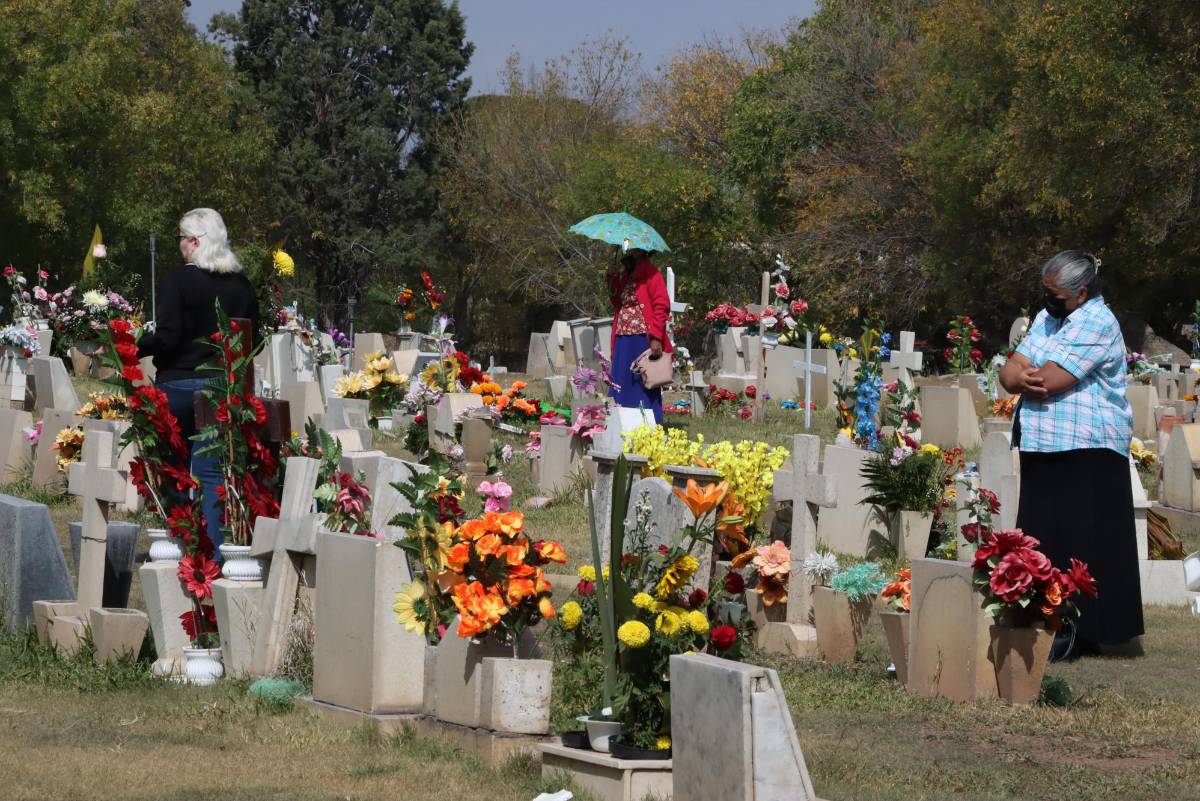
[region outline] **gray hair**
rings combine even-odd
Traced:
[[[1099,276],[1101,260],[1089,252],[1078,250],[1067,250],[1059,253],[1047,261],[1043,266],[1041,272],[1043,278],[1049,278],[1073,296],[1086,288],[1089,298],[1100,295],[1100,285]]]
[[[200,268],[219,273],[236,273],[242,270],[241,263],[229,247],[227,229],[220,214],[211,208],[198,208],[187,212],[179,221],[179,230],[183,235],[197,238],[199,245],[193,256],[193,262]]]

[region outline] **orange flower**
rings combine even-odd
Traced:
[[[1063,593],[1061,583],[1057,581],[1052,580],[1048,584],[1045,590],[1046,601],[1051,608],[1056,608],[1061,605],[1063,598]]]
[[[537,549],[539,554],[543,559],[560,564],[565,564],[568,559],[563,548],[559,543],[542,539],[537,545]]]
[[[460,637],[473,637],[486,631],[498,623],[501,617],[508,612],[508,608],[495,588],[484,589],[480,582],[474,581],[454,587],[451,593],[453,601],[461,616],[459,631]]]
[[[509,404],[510,398],[507,396],[502,396],[495,400],[494,405],[497,411],[501,412],[506,409]]]
[[[763,604],[768,607],[775,605],[777,603],[786,603],[788,597],[786,584],[776,576],[764,576],[760,574],[757,587],[757,591],[762,597]]]
[[[523,398],[518,398],[512,403],[516,408],[523,413],[531,416],[537,414],[538,410],[531,402]]]
[[[539,611],[544,619],[550,619],[556,617],[557,613],[550,598],[551,597],[542,597],[539,601]]]
[[[688,479],[685,492],[673,487],[673,491],[688,507],[696,518],[702,517],[720,504],[728,492],[728,483],[708,484],[702,490],[694,479]]]
[[[478,539],[489,531],[483,520],[477,519],[470,519],[462,524],[457,530],[456,534],[460,541],[473,541]]]
[[[898,572],[896,581],[886,587],[881,593],[882,598],[899,598],[899,606],[904,611],[910,611],[911,601],[911,568],[904,568]]]
[[[516,511],[508,512],[494,512],[485,514],[485,523],[490,531],[502,533],[511,539],[522,531],[524,526],[524,516],[522,512]]]
[[[470,544],[463,542],[454,545],[449,549],[448,563],[451,569],[456,573],[460,573],[464,570],[468,563],[470,558]]]
[[[742,546],[749,548],[750,542],[745,533],[744,504],[735,502],[732,496],[727,495],[724,500],[721,519],[717,522],[716,529],[720,533],[722,541],[729,552],[735,555],[742,551]]]
[[[534,581],[536,590],[538,594],[551,592],[552,586],[550,582],[546,580],[544,572],[540,569],[535,569],[535,574]]]
[[[475,541],[475,550],[481,556],[495,556],[500,553],[502,546],[502,540],[497,534],[489,533],[484,535]]]
[[[528,541],[522,541],[500,547],[500,552],[509,566],[515,566],[523,564],[528,552]]]
[[[509,567],[507,572],[510,579],[519,578],[534,578],[540,571],[532,566],[522,562],[522,563]]]
[[[518,605],[524,599],[536,593],[534,582],[527,579],[513,579],[508,582],[505,595],[509,605],[514,606]]]
[[[510,392],[516,392],[523,391],[527,387],[527,383],[522,380],[518,380],[510,387]]]

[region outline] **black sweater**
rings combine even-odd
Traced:
[[[153,356],[157,381],[208,377],[208,373],[198,371],[198,366],[212,361],[215,355],[211,346],[197,341],[209,338],[218,329],[215,302],[219,298],[223,312],[230,318],[247,318],[253,322],[252,331],[257,331],[259,309],[256,294],[248,280],[240,273],[218,273],[202,269],[190,263],[169,273],[161,282],[158,289],[156,331],[141,338],[138,344],[138,357]]]

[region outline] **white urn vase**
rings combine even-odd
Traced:
[[[150,542],[148,555],[152,563],[166,563],[179,562],[183,555],[183,551],[179,542],[170,536],[167,529],[157,528],[148,528],[147,535]]]
[[[210,686],[225,675],[222,659],[222,649],[218,647],[213,649],[195,648],[184,648],[183,651],[186,661],[184,676],[187,682],[199,686]]]
[[[234,581],[251,582],[263,580],[263,563],[261,559],[251,556],[251,545],[235,545],[226,543],[219,546],[219,550],[223,558],[222,569],[222,577]]]

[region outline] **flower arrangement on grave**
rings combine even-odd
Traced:
[[[124,318],[140,328],[139,322],[136,318],[134,306],[120,294],[111,290],[91,289],[74,296],[72,308],[67,312],[61,313],[54,323],[55,337],[61,341],[74,343],[92,341],[98,339],[111,318]]]
[[[892,582],[882,589],[880,596],[891,611],[905,613],[909,613],[911,609],[911,568],[906,567],[898,570],[894,577]]]
[[[989,538],[993,531],[993,525],[994,517],[1000,512],[1000,502],[995,493],[985,488],[980,488],[970,492],[963,500],[962,509],[966,514],[968,521],[960,527],[960,533],[965,541],[972,544],[977,544]]]
[[[1142,384],[1149,384],[1156,373],[1164,372],[1164,369],[1156,364],[1144,354],[1137,352],[1129,352],[1126,356],[1126,366],[1129,377]]]
[[[917,387],[908,387],[897,380],[883,386],[882,391],[888,395],[888,402],[882,411],[881,418],[884,426],[890,427],[899,433],[914,440],[920,441],[921,414],[918,410],[919,392]]]
[[[1016,407],[1020,397],[1015,395],[1004,399],[1000,399],[993,401],[991,409],[993,416],[1012,420]]]
[[[718,415],[730,409],[740,409],[740,394],[711,383],[708,388],[708,394],[705,405],[706,413],[710,415]]]
[[[427,270],[421,273],[421,279],[423,291],[423,298],[432,313],[438,310],[445,302],[446,298],[445,294],[437,290],[430,274]]]
[[[0,347],[11,349],[24,358],[30,358],[40,352],[40,346],[34,331],[24,324],[11,324],[0,329]]]
[[[78,462],[81,457],[83,444],[85,436],[83,428],[77,426],[65,428],[56,435],[54,444],[50,448],[58,453],[56,458],[57,470],[60,474],[67,474],[71,463]]]
[[[694,465],[703,447],[703,435],[698,435],[695,441],[690,440],[686,431],[678,428],[667,429],[660,425],[651,426],[643,424],[633,430],[622,434],[624,441],[624,452],[646,457],[648,461],[641,474],[646,477],[666,477],[665,465]]]
[[[438,644],[456,611],[448,592],[460,578],[450,570],[450,552],[455,540],[455,533],[466,517],[460,503],[465,496],[463,476],[450,476],[446,460],[434,455],[426,472],[413,472],[407,481],[393,483],[393,487],[405,497],[411,510],[396,515],[388,524],[403,528],[406,536],[392,543],[407,553],[413,573],[413,581],[396,593],[393,609],[397,616],[397,622],[410,631],[424,636],[430,644]]]
[[[576,437],[586,445],[591,443],[596,435],[605,432],[607,420],[607,408],[602,404],[579,406],[572,415],[569,430],[573,437]]]
[[[717,334],[723,333],[731,327],[747,327],[756,326],[759,322],[759,316],[745,307],[739,307],[723,301],[705,314],[705,319]]]
[[[1143,442],[1136,437],[1131,440],[1130,450],[1130,454],[1136,465],[1139,470],[1146,472],[1152,471],[1157,463],[1157,457],[1154,452],[1146,448]]]
[[[427,419],[424,414],[417,414],[406,428],[402,439],[403,447],[410,453],[418,457],[422,457],[429,452],[429,441]]]
[[[833,553],[814,551],[807,555],[803,563],[803,568],[806,576],[817,586],[828,586],[829,582],[838,570],[839,566],[837,558]]]
[[[788,583],[790,572],[790,550],[781,540],[775,540],[771,544],[749,549],[734,557],[731,565],[736,571],[752,564],[756,573],[755,591],[761,596],[763,604],[768,607],[773,606],[778,603],[786,603],[788,595]]]
[[[77,412],[79,416],[92,419],[113,420],[121,420],[128,419],[130,415],[130,409],[128,401],[125,395],[120,393],[94,392],[89,393],[87,402],[83,404]]]
[[[50,275],[47,271],[40,269],[36,272],[37,282],[30,288],[26,278],[13,265],[8,265],[3,272],[10,289],[12,314],[14,322],[32,326],[41,321],[48,321],[58,311],[58,304],[62,302],[62,294],[58,295],[58,301],[52,301],[53,296],[48,292],[47,285]],[[68,295],[73,292],[73,288],[67,290]]]
[[[953,482],[952,464],[948,464],[941,449],[932,443],[922,445],[897,433],[894,447],[872,455],[866,459],[860,472],[869,495],[861,502],[874,506],[883,522],[890,522],[896,513],[904,510],[932,514],[943,499],[946,485]]]
[[[664,415],[680,417],[689,416],[691,412],[692,405],[690,400],[684,399],[680,399],[672,402],[665,402],[662,407]]]
[[[216,490],[222,504],[222,528],[225,542],[234,545],[249,545],[255,521],[259,516],[278,518],[279,506],[275,491],[280,462],[276,451],[260,438],[259,432],[267,420],[267,410],[262,401],[254,395],[252,382],[247,380],[255,356],[262,347],[262,339],[252,347],[246,347],[246,338],[254,335],[241,324],[228,318],[217,300],[215,304],[219,328],[206,344],[216,353],[214,363],[200,368],[212,374],[201,393],[213,411],[213,422],[203,428],[196,437],[199,447],[196,454],[217,456],[223,480]]]
[[[1076,617],[1079,613],[1071,599],[1077,595],[1093,598],[1098,597],[1098,588],[1085,563],[1073,558],[1067,571],[1057,569],[1039,549],[1040,542],[1019,529],[990,531],[981,537],[973,562],[975,586],[984,597],[984,612],[998,622],[1011,627],[1023,628],[1042,623],[1053,632],[1061,628],[1064,617]]]
[[[374,418],[390,415],[392,410],[403,405],[409,381],[409,375],[399,373],[395,370],[393,360],[379,351],[365,355],[363,370],[342,377],[336,384],[333,390],[335,396],[344,398],[367,400],[369,404],[370,415]]]
[[[326,518],[322,526],[330,531],[355,535],[374,537],[378,536],[371,528],[371,500],[370,493],[361,474],[353,475],[345,471],[337,470],[330,481],[318,485],[314,492],[314,499],[317,503],[318,509],[326,512]]]
[[[977,371],[983,359],[982,351],[974,344],[980,341],[981,335],[969,316],[957,316],[950,321],[950,329],[947,335],[949,345],[943,353],[951,372],[958,374],[969,373]]]
[[[813,551],[804,559],[803,566],[806,576],[810,578],[815,586],[820,586],[845,595],[853,602],[859,602],[871,599],[880,594],[888,582],[881,572],[878,564],[872,561],[856,562],[845,567],[840,565],[836,555],[826,552]]]

